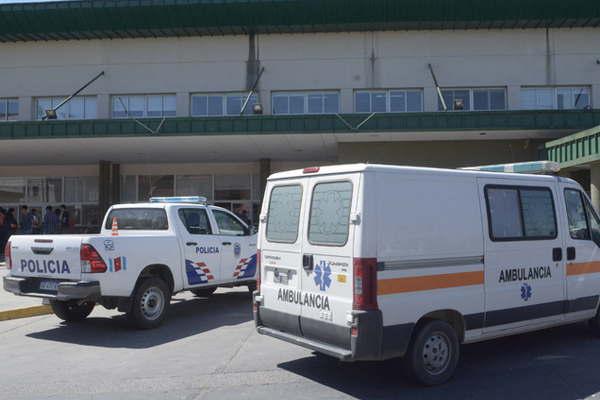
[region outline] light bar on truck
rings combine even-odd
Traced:
[[[531,162],[526,162],[507,164],[502,164],[482,166],[468,167],[461,168],[459,169],[489,172],[517,173],[530,174],[541,174],[552,175],[557,173],[560,171],[560,167],[559,163],[551,161],[535,161]]]
[[[152,203],[186,203],[203,204],[207,204],[207,198],[202,196],[179,196],[177,197],[151,197],[149,201]]]

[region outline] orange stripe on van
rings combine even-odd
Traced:
[[[586,262],[584,263],[573,263],[567,264],[567,275],[570,276],[587,274],[592,273],[600,273],[600,262]]]
[[[447,274],[443,274],[424,276],[399,278],[378,280],[378,295],[384,295],[400,293],[421,291],[439,289],[468,286],[483,284],[485,280],[483,271],[475,271],[471,272],[466,272]]]

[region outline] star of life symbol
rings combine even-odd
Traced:
[[[318,264],[315,265],[314,270],[314,278],[315,284],[319,287],[320,291],[326,291],[330,287],[332,282],[331,277],[331,268],[329,263],[322,259]]]
[[[521,286],[521,297],[524,301],[528,301],[532,296],[532,288],[529,284],[525,283]]]

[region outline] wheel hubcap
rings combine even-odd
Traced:
[[[450,339],[442,332],[435,332],[426,340],[424,346],[422,354],[424,366],[428,373],[435,375],[441,374],[447,369],[450,359]]]
[[[141,298],[140,307],[141,307],[141,311],[145,318],[149,320],[154,320],[158,318],[162,313],[164,306],[164,296],[162,292],[158,289],[154,287],[149,287],[144,293]]]

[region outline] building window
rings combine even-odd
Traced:
[[[355,92],[355,112],[360,113],[367,113],[400,112],[423,112],[423,101],[422,90],[397,90],[361,90]]]
[[[176,117],[176,94],[166,94],[164,95],[112,95],[112,118],[142,118],[146,117],[150,118],[157,117]]]
[[[537,110],[544,109],[586,109],[591,107],[591,91],[589,87],[527,87],[521,88],[521,109],[528,109]]]
[[[191,97],[191,116],[231,116],[240,115],[242,107],[248,95],[247,93],[233,93],[227,94],[210,93],[206,94],[193,94]],[[249,115],[253,114],[253,107],[258,101],[257,95],[253,94],[250,99],[243,114]]]
[[[76,96],[60,107],[57,111],[57,119],[62,120],[93,119],[97,118],[97,101],[96,96]],[[66,99],[66,97],[41,97],[35,99],[36,113],[36,117],[39,121],[46,115],[45,110],[53,109]]]
[[[331,91],[326,92],[277,92],[272,94],[272,113],[276,115],[322,114],[334,114],[339,112],[339,92]]]
[[[152,175],[150,176],[138,176],[138,199],[141,201],[149,201],[149,197],[160,196],[174,196],[174,175]]]
[[[442,89],[442,95],[448,111],[494,111],[507,109],[506,100],[506,90],[503,88],[468,88],[466,89]],[[445,109],[438,98],[438,107],[441,112]]]
[[[19,107],[18,98],[0,98],[0,121],[13,121],[18,119]]]

